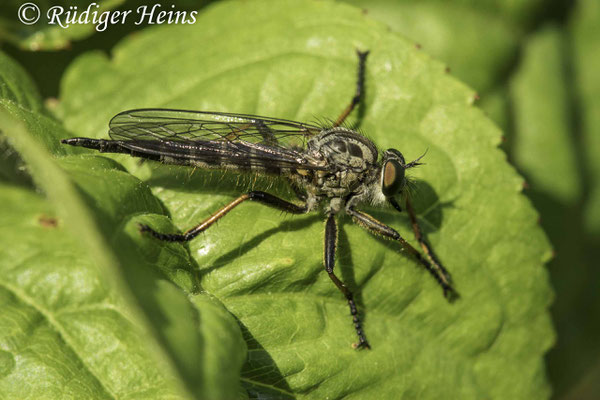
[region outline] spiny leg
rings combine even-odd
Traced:
[[[450,300],[451,300],[459,295],[452,287],[452,281],[449,273],[437,258],[435,254],[424,238],[417,220],[416,214],[408,197],[406,199],[406,209],[409,216],[414,234],[422,249],[436,273],[439,276],[444,278],[451,290],[450,292],[444,291],[444,295]]]
[[[356,106],[360,103],[364,89],[364,76],[366,59],[369,53],[369,51],[362,52],[357,49],[357,53],[359,60],[357,78],[356,91],[350,103],[334,123],[334,127],[337,127],[341,125]]]
[[[297,205],[289,202],[267,193],[259,191],[252,191],[240,196],[222,208],[198,225],[188,230],[182,234],[168,234],[160,233],[155,231],[147,225],[140,225],[141,232],[148,232],[157,239],[172,242],[181,242],[190,241],[200,233],[206,230],[235,207],[247,200],[256,201],[262,204],[267,205],[280,210],[294,214],[301,214],[306,213],[308,209],[306,205]]]
[[[324,260],[325,268],[330,278],[347,299],[355,328],[359,341],[354,347],[359,348],[363,347],[369,349],[370,348],[363,331],[357,309],[354,300],[353,295],[343,282],[334,274],[335,256],[338,236],[337,225],[335,218],[333,214],[329,214],[326,222],[324,246]]]
[[[392,228],[379,221],[368,214],[351,208],[346,211],[357,223],[374,234],[383,236],[399,242],[403,248],[413,256],[436,280],[443,290],[444,295],[447,299],[452,300],[456,293],[452,286],[449,274],[443,269],[436,268],[427,260],[413,247],[401,237],[399,233]]]

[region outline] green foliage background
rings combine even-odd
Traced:
[[[0,293],[4,310],[0,318],[0,395],[9,398],[255,398],[414,398],[548,398],[553,388],[555,398],[595,398],[599,396],[598,273],[594,267],[600,236],[599,89],[600,7],[596,1],[392,1],[379,0],[346,4],[330,2],[218,2],[201,9],[195,25],[143,27],[127,24],[97,34],[91,25],[62,29],[41,24],[26,28],[15,20],[20,1],[0,6],[0,130],[1,134]],[[355,339],[344,301],[321,269],[322,223],[318,215],[290,218],[256,205],[245,205],[189,246],[159,244],[137,233],[137,222],[149,223],[167,232],[191,226],[253,182],[211,174],[143,164],[124,157],[105,157],[60,146],[59,138],[74,136],[105,137],[107,120],[121,110],[138,107],[167,107],[244,112],[302,120],[337,116],[354,88],[355,48],[370,49],[366,101],[359,113],[362,130],[383,148],[395,147],[413,159],[428,147],[427,164],[416,171],[416,207],[429,240],[452,272],[463,298],[450,306],[433,281],[392,244],[373,238],[347,221],[343,222],[337,272],[357,292],[373,351],[355,352],[349,345]],[[479,105],[504,131],[503,151],[526,179],[525,193],[533,202],[556,253],[548,265],[556,296],[551,314],[557,335],[553,334],[547,310],[552,299],[544,264],[552,254],[534,211],[521,193],[523,182],[497,149],[502,133],[474,106]],[[372,212],[412,241],[407,219],[386,209]],[[135,9],[139,2],[104,1],[102,8]],[[258,180],[256,187],[280,191],[277,183]],[[199,5],[180,1],[177,9],[192,9]]]

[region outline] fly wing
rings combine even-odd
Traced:
[[[242,114],[164,109],[137,109],[119,113],[110,122],[110,135],[112,139],[120,141],[122,146],[140,152],[171,157],[175,159],[189,159],[208,163],[213,166],[217,164],[237,166],[263,166],[327,170],[323,163],[318,163],[302,151],[308,139],[321,131],[321,128],[315,125],[293,121]]]

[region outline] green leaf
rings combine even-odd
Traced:
[[[2,185],[0,189],[0,199],[3,205],[0,215],[0,240],[3,244],[0,253],[2,313],[0,319],[1,364],[0,393],[3,398],[131,398],[144,393],[151,394],[144,398],[177,398],[172,381],[148,351],[146,344],[148,339],[132,318],[131,310],[115,288],[57,216],[53,206],[38,194],[25,189]]]
[[[218,3],[204,11],[193,26],[164,26],[150,29],[119,44],[111,59],[99,53],[88,53],[73,63],[63,81],[59,114],[68,129],[80,136],[105,137],[107,120],[116,112],[135,107],[171,107],[253,113],[299,120],[336,117],[351,98],[355,85],[356,49],[370,49],[365,104],[361,111],[361,129],[382,148],[396,147],[412,160],[428,149],[426,164],[412,173],[417,185],[414,201],[427,238],[452,274],[462,298],[450,305],[433,279],[395,245],[373,237],[342,217],[336,272],[355,291],[372,351],[356,351],[349,345],[356,340],[345,300],[322,269],[322,214],[288,217],[256,204],[243,204],[190,245],[166,244],[137,234],[134,223],[143,221],[162,231],[175,231],[143,184],[102,158],[71,156],[59,162],[79,188],[82,197],[121,265],[128,285],[151,320],[152,303],[174,305],[173,315],[162,309],[159,318],[176,318],[177,324],[152,323],[155,329],[172,325],[159,336],[188,388],[193,388],[185,364],[195,360],[194,349],[204,347],[187,334],[184,343],[192,343],[188,359],[175,338],[186,329],[186,304],[172,292],[172,281],[184,292],[197,290],[192,271],[198,272],[202,290],[222,302],[239,322],[248,348],[248,358],[226,321],[220,330],[211,324],[201,327],[207,350],[221,341],[221,332],[228,332],[226,345],[204,360],[204,387],[228,386],[230,393],[238,393],[231,380],[218,375],[223,363],[246,359],[241,380],[251,397],[355,398],[546,398],[549,392],[542,357],[554,339],[547,310],[551,295],[543,265],[551,252],[530,203],[520,194],[522,181],[497,148],[502,133],[472,105],[475,93],[445,73],[444,65],[429,58],[410,43],[350,6],[312,1],[241,1]],[[176,226],[184,229],[203,219],[251,185],[279,193],[280,184],[243,176],[238,186],[234,177],[170,167],[138,166],[135,161],[126,161],[127,168],[143,178],[168,211]],[[407,217],[387,209],[368,211],[397,230],[415,245]],[[203,311],[207,308],[206,297],[191,297],[191,304]],[[165,295],[159,281],[145,275],[164,274]],[[140,288],[146,286],[160,299],[145,297]]]
[[[513,0],[509,1],[497,0],[449,0],[445,1],[435,0],[376,0],[372,1],[362,0],[343,0],[369,10],[375,10],[377,17],[389,21],[392,17],[405,18],[395,12],[400,8],[429,8],[441,10],[446,8],[450,14],[448,19],[452,20],[455,10],[461,10],[466,13],[465,20],[468,30],[472,12],[479,14],[481,20],[488,20],[492,17],[501,19],[515,26],[525,27],[530,25],[539,18],[540,12],[549,5],[543,0]],[[439,18],[438,12],[434,10],[433,15],[424,15],[427,19],[422,21],[422,25],[426,25]],[[488,32],[478,31],[477,37],[485,36]],[[438,20],[433,25],[445,24],[444,20]],[[387,7],[391,15],[380,12]],[[432,27],[416,28],[427,30]],[[450,25],[455,25],[451,21]]]
[[[579,1],[571,14],[564,35],[569,46],[564,56],[568,66],[569,78],[567,82],[570,89],[573,125],[571,139],[575,145],[575,160],[581,183],[580,196],[571,202],[559,201],[555,198],[543,194],[534,199],[543,217],[542,222],[556,248],[557,258],[549,265],[558,297],[553,309],[553,317],[558,335],[557,345],[548,355],[548,369],[557,398],[598,398],[600,394],[599,382],[600,348],[596,345],[600,330],[600,299],[597,288],[600,272],[596,266],[600,253],[600,167],[598,150],[600,146],[598,125],[600,121],[598,117],[600,84],[596,71],[600,65],[597,49],[600,44],[600,8],[596,1]]]
[[[352,94],[356,63],[355,48],[372,50],[367,69],[367,98],[361,127],[384,148],[394,145],[413,159],[428,147],[427,165],[414,173],[430,196],[417,197],[422,222],[434,247],[453,273],[463,299],[452,305],[445,302],[436,284],[409,259],[398,254],[395,246],[377,240],[344,219],[339,249],[338,273],[358,295],[366,319],[365,328],[374,350],[356,353],[349,345],[355,340],[344,299],[321,269],[322,223],[317,215],[280,220],[279,213],[252,203],[241,207],[188,246],[200,269],[203,288],[218,297],[243,325],[251,354],[243,378],[252,395],[275,393],[314,397],[392,393],[398,396],[446,397],[545,397],[548,393],[541,356],[553,339],[546,310],[550,294],[541,262],[549,257],[549,248],[528,202],[519,194],[521,181],[496,148],[501,134],[471,104],[473,93],[446,75],[443,66],[416,51],[413,46],[351,8],[329,3],[294,3],[239,2],[216,5],[204,13],[194,27],[160,27],[119,45],[112,60],[94,53],[73,64],[63,83],[61,114],[70,128],[97,138],[112,114],[131,107],[176,107],[249,112],[306,121],[317,115],[334,118]],[[211,178],[199,172],[187,180],[185,171],[166,167],[148,180],[171,214],[176,225],[185,228],[209,215],[238,191],[230,179]],[[398,228],[405,237],[411,238],[407,217],[386,211],[375,211],[376,216]],[[203,43],[197,51],[185,50],[187,43]],[[243,26],[248,33],[241,38],[234,26]],[[249,12],[257,17],[247,21]]]
[[[522,25],[531,25],[539,16],[544,9],[549,7],[549,4],[543,0],[513,0],[509,1],[499,0],[453,0],[457,4],[463,4],[473,8],[479,10],[492,14],[498,14],[506,19]],[[436,3],[439,0],[431,0]]]
[[[509,105],[509,99],[507,87],[501,86],[483,95],[479,104],[479,107],[502,129],[504,134],[507,135],[512,127],[511,115]]]
[[[515,162],[529,178],[534,191],[546,193],[558,201],[565,203],[572,203],[580,196],[581,186],[576,157],[575,147],[571,133],[571,116],[563,55],[564,51],[562,33],[555,27],[547,27],[530,38],[525,46],[521,63],[511,82],[512,105],[515,129],[518,133],[514,139],[513,149]]]
[[[0,99],[4,102],[9,101],[18,105],[23,108],[33,111],[40,112],[43,108],[41,98],[33,82],[26,72],[22,70],[18,64],[4,53],[0,51]]]
[[[596,236],[600,236],[600,112],[600,78],[597,72],[600,67],[600,56],[597,50],[600,45],[600,4],[594,1],[584,0],[579,3],[572,20],[572,33],[574,53],[574,63],[578,93],[578,100],[582,122],[582,137],[586,151],[586,170],[589,177],[589,183],[590,193],[587,199],[585,221],[587,230]]]
[[[59,139],[71,136],[44,108],[39,94],[32,80],[18,64],[4,53],[0,52],[0,106],[15,117],[25,122],[30,133],[35,135],[36,139],[57,154],[64,154],[64,150],[59,144]],[[23,171],[23,163],[16,153],[10,150],[10,145],[6,142],[5,137],[0,136],[0,150],[9,157],[0,157],[2,168],[2,176],[3,180],[15,183],[30,185],[29,178]]]
[[[517,166],[525,174],[528,184],[527,193],[537,207],[541,215],[541,224],[546,229],[555,249],[556,256],[549,265],[555,289],[559,295],[553,309],[553,318],[558,334],[557,344],[547,357],[549,373],[557,397],[561,397],[567,389],[574,384],[593,361],[597,355],[590,350],[589,342],[594,340],[598,332],[590,329],[589,308],[596,289],[587,268],[593,268],[595,257],[587,255],[586,241],[582,226],[580,205],[585,186],[581,172],[581,149],[575,134],[574,107],[570,94],[571,84],[568,67],[567,38],[562,29],[554,25],[546,25],[531,35],[525,43],[522,60],[511,80],[510,89],[511,107],[513,111],[515,134],[511,139],[513,157]]]

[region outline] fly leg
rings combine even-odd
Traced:
[[[268,206],[287,212],[294,214],[302,214],[308,211],[306,204],[300,206],[289,202],[267,193],[258,191],[252,191],[240,196],[213,214],[208,218],[198,225],[188,230],[182,234],[166,234],[157,232],[146,225],[140,225],[140,231],[149,233],[157,239],[170,242],[184,242],[192,240],[199,234],[207,229],[237,206],[247,200],[255,201]]]
[[[436,280],[443,290],[444,295],[450,302],[458,295],[452,286],[449,273],[440,265],[436,263],[431,263],[426,259],[413,247],[401,237],[399,233],[390,227],[379,221],[368,214],[350,207],[345,210],[353,219],[356,223],[365,228],[373,234],[382,236],[399,242],[403,249],[412,255]]]
[[[347,299],[356,332],[358,336],[359,342],[353,345],[355,348],[359,348],[363,347],[369,349],[370,347],[363,332],[357,309],[354,300],[353,295],[343,282],[334,274],[335,256],[338,236],[337,231],[337,224],[333,214],[329,214],[326,222],[324,246],[324,260],[325,268],[330,278]]]
[[[334,123],[334,127],[338,127],[344,122],[347,117],[360,102],[362,98],[362,94],[364,90],[364,85],[365,65],[366,61],[369,51],[362,52],[357,49],[357,54],[359,61],[357,75],[356,91],[350,103]]]

